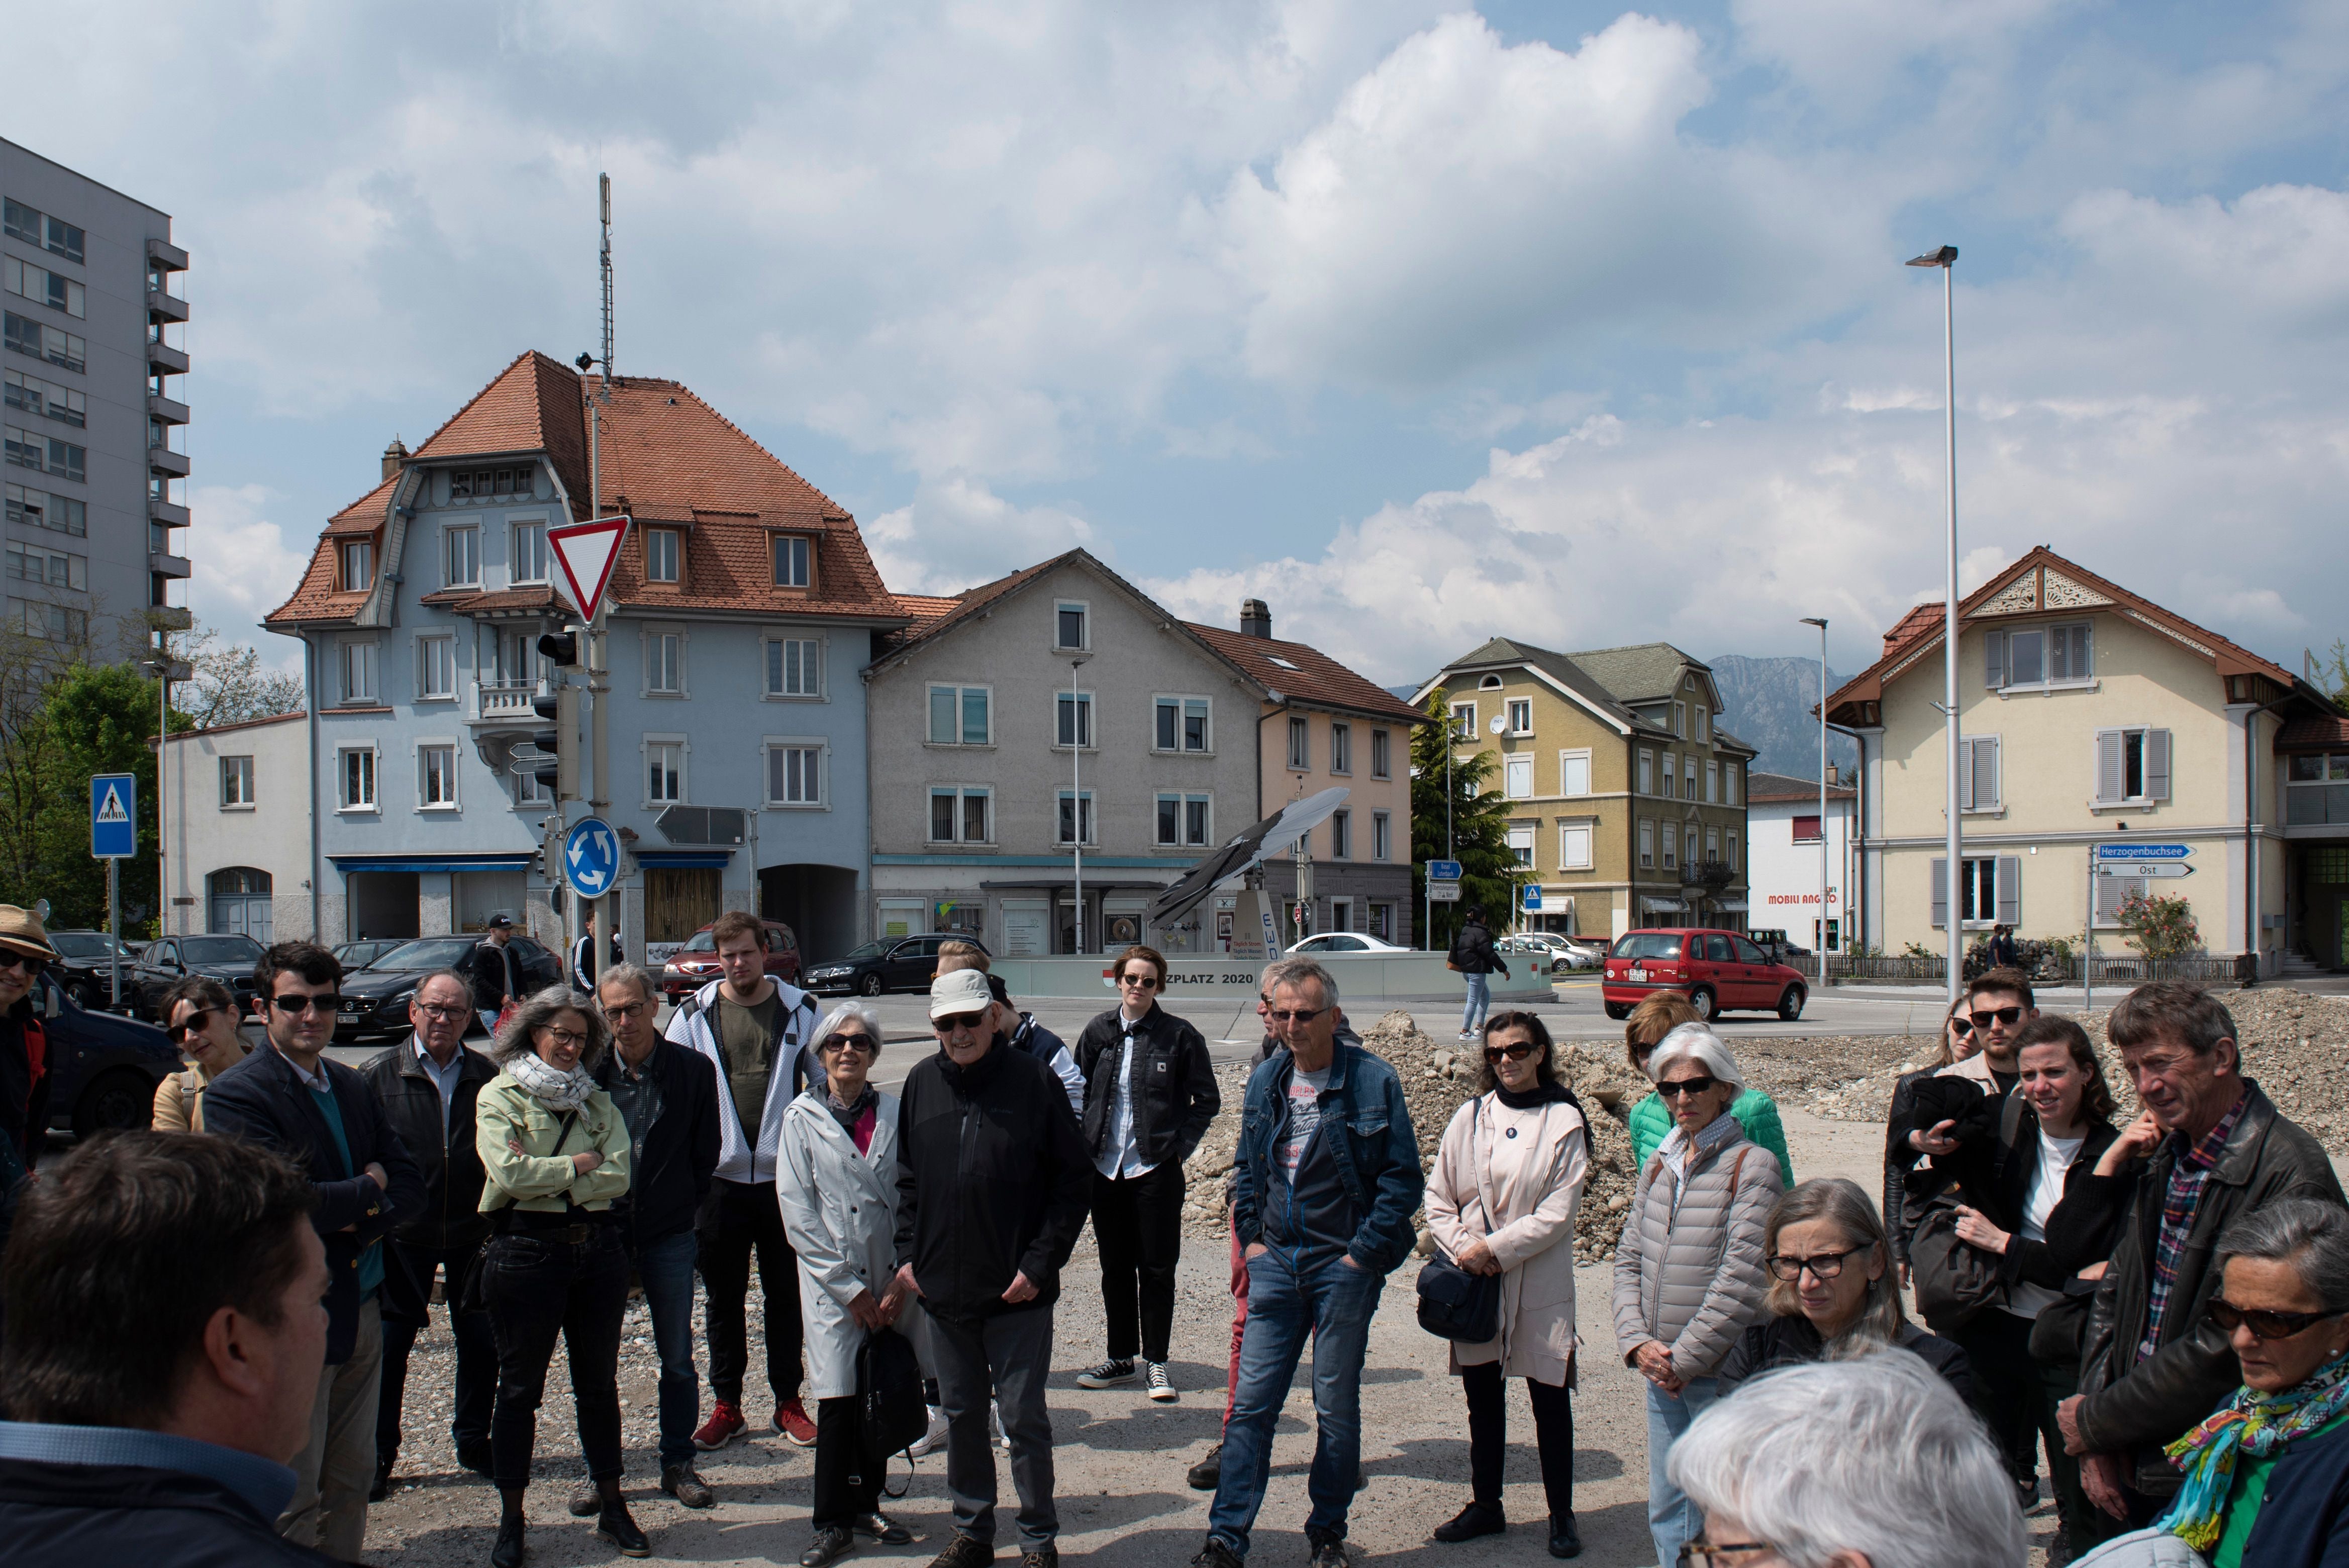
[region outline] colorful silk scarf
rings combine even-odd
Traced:
[[[2277,1452],[2296,1439],[2314,1431],[2349,1407],[2349,1354],[2327,1364],[2293,1388],[2271,1397],[2245,1387],[2193,1429],[2164,1450],[2185,1472],[2184,1483],[2174,1503],[2156,1522],[2156,1528],[2172,1533],[2199,1552],[2207,1552],[2219,1542],[2239,1452],[2261,1458]]]

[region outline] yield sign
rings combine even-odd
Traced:
[[[626,514],[555,526],[547,531],[547,540],[571,598],[585,621],[593,621],[631,521]]]

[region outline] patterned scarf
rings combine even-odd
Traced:
[[[534,1054],[526,1051],[516,1055],[504,1064],[504,1070],[535,1100],[554,1114],[580,1111],[598,1087],[592,1076],[577,1066],[568,1071],[554,1068]]]
[[[2164,1452],[2186,1472],[2182,1489],[2170,1509],[2156,1521],[2156,1528],[2175,1535],[2197,1550],[2207,1553],[2220,1539],[2239,1451],[2261,1459],[2278,1452],[2294,1439],[2313,1432],[2349,1407],[2349,1356],[2344,1354],[2285,1393],[2269,1396],[2246,1387],[2185,1436],[2167,1447]]]

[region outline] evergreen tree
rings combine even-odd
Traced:
[[[1412,742],[1412,804],[1414,910],[1424,908],[1425,863],[1432,859],[1452,858],[1462,861],[1462,903],[1433,906],[1432,948],[1445,949],[1459,928],[1461,913],[1469,904],[1482,904],[1495,927],[1503,924],[1513,904],[1514,889],[1526,876],[1507,845],[1508,801],[1491,786],[1497,766],[1495,753],[1481,750],[1469,758],[1454,755],[1447,776],[1446,757],[1454,744],[1447,691],[1440,688],[1430,696],[1427,711],[1437,722],[1415,729]],[[1450,833],[1447,855],[1447,777]]]

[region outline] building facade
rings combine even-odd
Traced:
[[[1961,602],[1959,651],[1961,862],[1952,889],[1944,848],[1943,611],[1921,605],[1887,634],[1881,659],[1829,697],[1828,718],[1856,732],[1862,747],[1862,917],[1869,944],[1897,954],[1911,944],[1939,953],[1951,912],[1969,934],[2011,924],[2024,937],[2079,939],[2093,924],[2102,951],[2119,952],[2121,906],[2132,892],[2185,897],[2209,954],[2258,954],[2262,973],[2278,973],[2288,958],[2341,967],[2344,902],[2349,902],[2349,792],[2332,784],[2335,754],[2349,779],[2349,723],[2325,694],[2289,671],[2039,546]],[[2184,875],[2091,875],[2099,845],[2144,856],[2110,869],[2166,862]]]
[[[1784,932],[1791,942],[1816,951],[1846,952],[1849,912],[1846,892],[1854,885],[1852,857],[1856,847],[1857,789],[1830,765],[1823,820],[1819,781],[1759,771],[1748,774],[1746,802],[1750,930]],[[1826,848],[1825,922],[1821,921],[1822,838]]]
[[[171,734],[163,748],[161,793],[166,874],[163,934],[243,934],[265,943],[311,937],[309,758],[307,714],[297,713]]]
[[[151,626],[181,627],[189,623],[174,586],[191,573],[181,531],[190,523],[182,486],[191,468],[183,433],[191,417],[180,379],[190,366],[181,335],[190,312],[177,283],[190,258],[171,242],[171,217],[16,144],[0,139],[0,380],[5,383],[5,629],[112,658],[135,653]]]
[[[563,897],[533,863],[548,830],[595,808],[623,839],[620,926],[632,956],[680,941],[725,909],[753,909],[793,926],[809,957],[831,956],[861,941],[867,828],[863,671],[876,637],[908,619],[880,583],[852,517],[676,381],[629,377],[601,387],[541,354],[521,356],[413,453],[395,442],[370,492],[328,521],[300,587],[266,624],[304,642],[312,696],[318,928],[326,939],[479,930],[491,913],[506,910],[551,944],[563,938]],[[576,619],[554,590],[549,525],[618,513],[634,519],[607,587],[609,683],[605,702],[611,778],[580,779],[590,799],[560,812],[515,751],[543,726],[533,699],[585,677],[543,662],[536,639]],[[596,419],[602,495],[590,499],[589,413]],[[563,743],[585,754],[585,721]]]
[[[1666,643],[1564,655],[1512,639],[1495,638],[1446,666],[1414,696],[1420,704],[1444,691],[1459,760],[1495,753],[1495,783],[1510,800],[1509,846],[1542,890],[1542,911],[1519,917],[1530,928],[1609,938],[1640,927],[1699,925],[1744,930],[1748,914],[1744,775],[1755,753],[1722,726],[1722,700],[1708,666]]]

